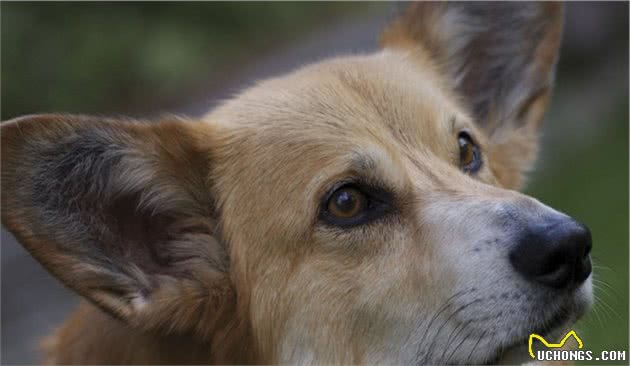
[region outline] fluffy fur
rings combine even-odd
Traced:
[[[562,10],[557,3],[463,4],[413,3],[383,32],[383,50],[375,54],[336,58],[308,66],[284,76],[263,81],[195,121],[173,118],[155,123],[60,115],[26,116],[2,125],[2,221],[29,251],[58,278],[88,300],[46,342],[47,364],[315,363],[320,364],[381,363],[389,364],[478,363],[498,361],[536,329],[554,332],[581,316],[590,301],[590,283],[561,295],[542,290],[519,277],[506,260],[514,228],[533,217],[562,214],[517,191],[536,154],[536,132],[549,97],[560,38]],[[326,225],[319,220],[322,198],[337,182],[358,178],[392,193],[392,210],[381,219],[348,230]],[[459,170],[457,134],[464,129],[472,135],[483,151],[483,167],[474,177]],[[552,329],[544,328],[559,311],[564,321]]]

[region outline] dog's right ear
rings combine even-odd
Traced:
[[[234,295],[228,273],[228,253],[216,235],[212,195],[207,178],[212,161],[206,145],[210,126],[205,126],[203,130],[196,124],[176,119],[154,123],[59,115],[38,115],[25,117],[3,123],[1,128],[2,222],[34,257],[65,284],[109,313],[139,327],[181,332],[190,331],[206,336],[219,316],[232,306]]]
[[[522,180],[522,174],[528,170],[535,159],[537,148],[537,131],[552,90],[555,65],[557,61],[563,22],[563,8],[560,2],[421,2],[406,3],[401,12],[385,30],[381,39],[384,47],[409,51],[420,59],[430,59],[450,87],[459,97],[473,119],[491,138],[495,171],[504,187],[518,188]]]

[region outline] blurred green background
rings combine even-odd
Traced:
[[[123,4],[102,2],[84,3],[2,3],[2,62],[3,78],[2,119],[34,111],[107,112],[116,111],[142,113],[157,107],[164,110],[174,109],[188,98],[196,97],[204,87],[200,80],[216,83],[227,72],[236,72],[238,67],[253,57],[279,45],[294,41],[317,26],[343,16],[359,16],[378,4],[261,2],[215,3],[192,2],[186,3],[155,3],[133,2]]]
[[[22,114],[42,112],[64,112],[143,116],[167,112],[199,113],[256,79],[335,54],[374,49],[379,29],[392,11],[392,5],[383,3],[63,3],[13,3],[1,2],[1,115],[2,121]],[[557,74],[557,89],[542,132],[543,141],[540,162],[530,181],[527,193],[587,224],[594,235],[595,283],[597,300],[593,310],[576,328],[589,350],[628,350],[628,3],[568,3],[565,37]],[[13,364],[36,362],[34,347],[36,339],[58,324],[77,301],[76,297],[54,281],[3,231],[2,262],[2,362]]]

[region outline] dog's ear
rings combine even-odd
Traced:
[[[517,188],[520,184],[522,173],[528,170],[535,159],[537,148],[537,131],[551,93],[555,66],[562,34],[563,12],[561,3],[551,2],[495,2],[491,3],[475,2],[414,2],[403,7],[401,13],[382,34],[381,42],[384,47],[401,48],[421,53],[433,60],[452,88],[462,99],[470,114],[492,139],[496,172],[500,174],[499,179],[506,187]]]
[[[160,327],[170,331],[209,332],[216,316],[229,307],[234,295],[229,279],[227,252],[216,236],[212,197],[207,180],[211,159],[209,149],[203,147],[195,124],[176,119],[155,123],[57,115],[39,115],[25,117],[4,123],[1,128],[2,222],[32,255],[65,284],[106,311],[134,325],[146,328]]]

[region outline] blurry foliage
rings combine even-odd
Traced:
[[[202,80],[214,77],[218,72],[269,47],[298,37],[318,23],[324,22],[336,16],[360,13],[367,7],[345,3],[245,2],[223,3],[212,2],[108,3],[95,2],[83,3],[10,3],[3,2],[1,6],[2,76],[2,120],[22,114],[51,111],[91,113],[112,110],[127,112],[145,108],[147,104],[170,103],[180,94],[186,94]]]

